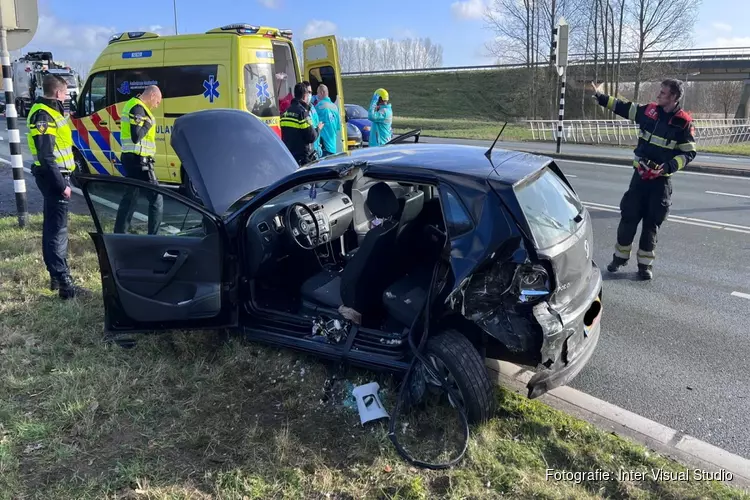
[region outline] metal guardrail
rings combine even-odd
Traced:
[[[739,48],[715,48],[680,50],[669,50],[648,52],[644,53],[643,61],[649,63],[661,62],[666,63],[704,62],[713,61],[750,61],[750,47],[743,47]],[[475,71],[486,71],[500,69],[508,69],[529,67],[524,63],[508,63],[504,64],[469,66],[456,66],[406,69],[392,69],[372,71],[342,72],[342,76],[359,76],[397,74],[430,73]],[[577,54],[569,54],[568,63],[572,66],[594,64],[593,54]],[[620,59],[620,64],[635,64],[638,60],[638,52],[622,52]],[[544,67],[549,65],[549,60],[544,59],[535,63],[534,66]],[[598,62],[602,63],[602,58],[599,58]]]
[[[638,140],[638,125],[628,120],[618,119],[614,120],[564,120],[562,141],[580,144],[635,145]],[[695,128],[695,137],[697,145],[709,145],[730,144],[750,141],[750,119],[697,119],[693,121]],[[557,141],[558,120],[528,120],[533,139],[540,141]]]

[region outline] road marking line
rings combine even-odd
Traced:
[[[705,191],[705,193],[710,194],[727,196],[734,197],[749,199],[750,199],[750,195],[745,195],[729,193],[710,191]]]
[[[727,223],[700,219],[669,215],[667,219],[679,223],[726,230],[741,233],[746,233],[750,234],[750,227]],[[611,212],[618,212],[620,211],[619,207],[591,202],[583,201],[582,203],[589,208],[591,208]]]
[[[750,294],[739,292],[735,292],[737,291],[733,292],[732,291],[731,295],[737,297],[746,299],[750,300]]]

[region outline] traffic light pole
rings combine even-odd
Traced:
[[[23,160],[17,120],[17,115],[10,61],[10,54],[8,50],[7,30],[0,27],[0,61],[2,65],[2,73],[6,104],[5,112],[6,116],[12,173],[19,227],[25,227],[28,218],[27,197],[23,166]]]

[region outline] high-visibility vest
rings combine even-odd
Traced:
[[[156,148],[155,139],[156,133],[155,120],[153,115],[147,106],[139,99],[135,97],[128,100],[123,109],[121,121],[121,129],[122,153],[133,153],[139,156],[152,157],[156,155]],[[132,141],[131,130],[131,125],[143,125],[143,123],[136,123],[137,118],[131,114],[131,109],[137,105],[141,105],[146,112],[153,125],[151,126],[146,134],[137,144]]]
[[[34,141],[34,137],[46,134],[54,137],[54,155],[56,164],[62,173],[71,174],[75,169],[75,162],[73,152],[73,145],[72,132],[66,118],[58,111],[42,103],[35,103],[30,110],[27,119],[27,126],[29,131],[27,135],[27,139],[30,152],[37,159],[33,162],[35,166],[41,166],[37,156],[38,152]],[[44,127],[38,127],[32,121],[36,113],[42,109],[49,114],[53,120],[53,123],[49,123]]]

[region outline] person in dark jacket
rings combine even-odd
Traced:
[[[639,276],[644,279],[652,279],[658,230],[667,217],[671,205],[672,185],[672,175],[684,169],[696,156],[695,131],[691,116],[680,107],[680,100],[683,94],[682,82],[672,79],[662,81],[660,92],[655,102],[644,105],[623,101],[602,93],[592,81],[594,96],[600,105],[639,125],[639,140],[634,152],[634,172],[628,189],[623,196],[620,204],[621,218],[617,233],[617,240],[612,262],[608,266],[609,272],[615,272],[628,263],[638,225],[642,220],[642,227],[637,256]]]
[[[50,277],[50,289],[57,292],[61,299],[90,296],[89,291],[74,284],[67,261],[69,240],[68,235],[68,221],[69,203],[71,196],[70,176],[75,169],[72,132],[66,118],[63,102],[68,98],[67,82],[59,76],[50,74],[45,76],[42,81],[43,97],[38,98],[30,109],[27,120],[28,132],[27,137],[29,149],[34,159],[32,173],[44,200],[43,209],[42,244],[43,259]]]
[[[297,83],[294,88],[294,98],[289,107],[282,115],[280,121],[282,140],[300,166],[307,164],[318,159],[315,151],[314,144],[318,137],[323,124],[319,124],[316,129],[313,125],[310,102],[311,94],[307,90],[307,86],[303,83]]]

